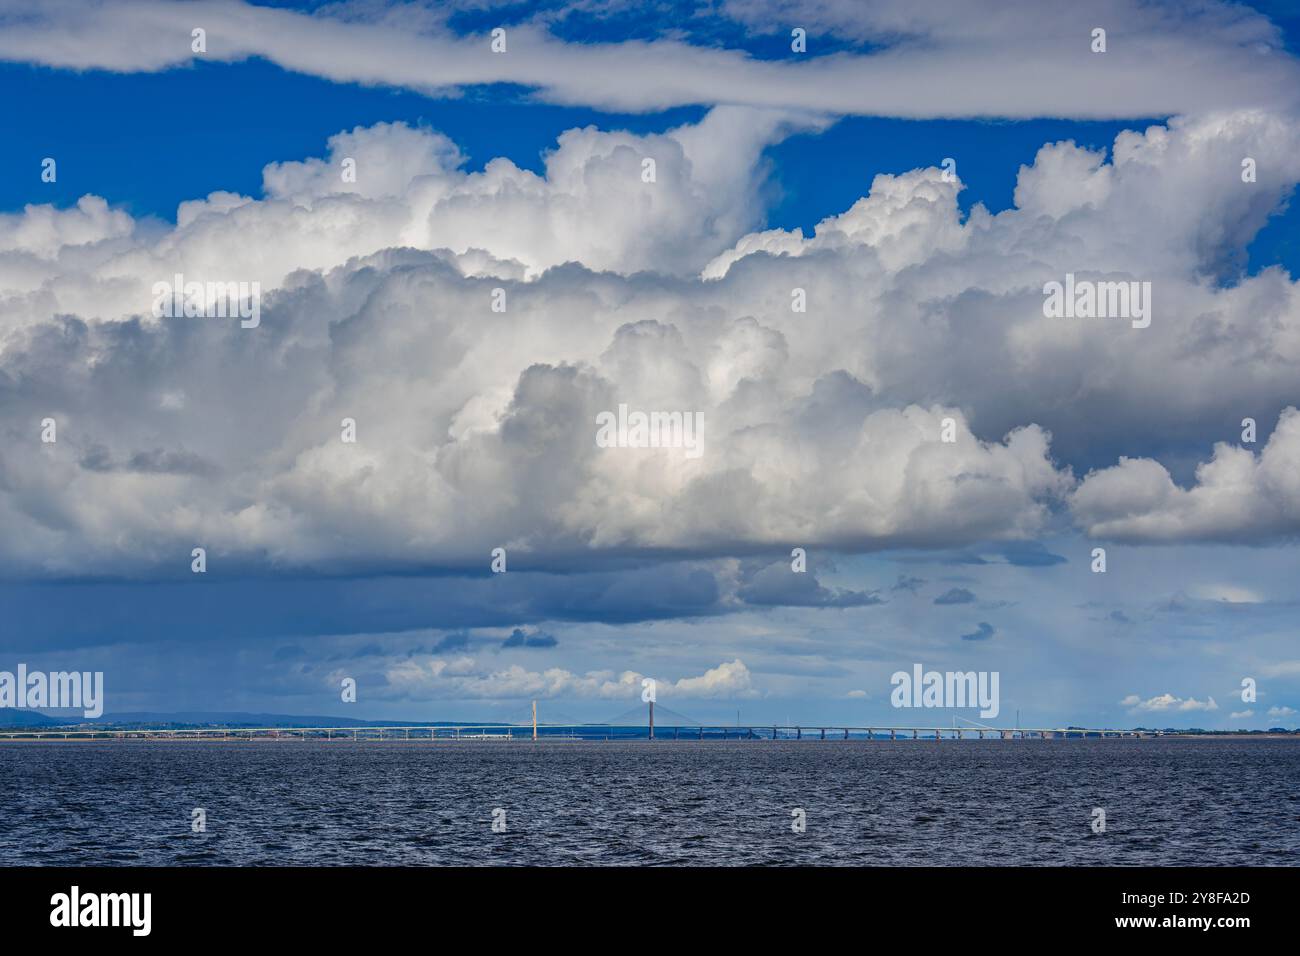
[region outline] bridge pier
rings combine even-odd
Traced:
[[[844,732],[844,740],[848,740],[849,738],[849,729],[845,727]]]
[[[797,727],[796,730],[796,739],[802,739],[801,728]]]
[[[820,739],[824,741],[826,738],[826,732],[825,728],[821,728]]]

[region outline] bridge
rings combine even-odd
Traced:
[[[710,725],[670,711],[670,723],[656,725],[654,702],[649,703],[646,723],[620,723],[626,714],[605,723],[545,723],[537,721],[534,701],[531,720],[512,723],[391,725],[344,727],[204,727],[169,728],[54,727],[26,730],[0,730],[0,740],[192,739],[219,740],[324,740],[328,741],[459,740],[508,741],[521,740],[738,740],[761,741],[790,740],[865,740],[869,741],[999,739],[1135,738],[1168,736],[1167,730],[1062,727],[998,728],[963,720],[967,726],[912,726],[801,724]]]
[[[538,724],[533,735],[527,726],[485,724],[481,725],[433,725],[344,727],[206,727],[184,728],[76,729],[50,728],[26,731],[0,730],[0,740],[187,739],[250,740],[258,739],[387,740],[686,740],[909,740],[1127,738],[1170,736],[1168,731],[1140,729],[1030,728],[875,727],[733,726],[721,725],[659,726],[652,737],[643,725],[568,724]]]

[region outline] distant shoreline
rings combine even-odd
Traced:
[[[1300,733],[1190,733],[1168,732],[1157,734],[1101,737],[1097,735],[1010,738],[965,736],[961,738],[947,736],[937,740],[933,736],[916,738],[900,736],[896,738],[855,736],[846,740],[839,737],[821,739],[811,736],[803,738],[786,737],[775,739],[768,737],[654,737],[621,735],[574,737],[543,735],[535,740],[524,734],[515,735],[404,737],[395,735],[354,737],[341,733],[333,737],[303,735],[287,732],[279,735],[263,733],[253,734],[233,728],[227,736],[210,730],[190,736],[183,732],[143,735],[138,732],[119,737],[111,731],[101,731],[93,735],[83,731],[46,731],[35,734],[0,730],[0,744],[51,743],[115,743],[138,742],[203,743],[246,743],[260,741],[291,743],[317,742],[336,743],[459,743],[464,744],[521,743],[526,744],[623,743],[669,744],[738,743],[860,744],[891,743],[927,744],[943,743],[1044,743],[1048,741],[1105,741],[1118,743],[1157,740],[1300,740]]]

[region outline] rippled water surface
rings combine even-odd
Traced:
[[[21,742],[0,744],[0,864],[59,864],[957,864],[1300,864],[1300,740],[825,741],[647,742],[324,742],[281,739],[233,743],[190,741]],[[191,810],[206,809],[207,832],[191,833]],[[806,811],[806,833],[791,832],[793,808]],[[1105,809],[1106,832],[1092,833],[1093,809]],[[505,809],[506,832],[492,833],[493,809]]]

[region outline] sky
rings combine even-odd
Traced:
[[[0,2],[0,666],[104,672],[107,712],[212,710],[419,720],[517,720],[537,698],[542,720],[605,720],[638,708],[649,677],[663,706],[694,720],[882,725],[981,720],[975,708],[908,711],[890,701],[897,670],[998,672],[1001,726],[1297,727],[1300,714],[1296,535],[1300,532],[1300,14],[1295,3],[729,1],[710,3],[190,3]],[[158,315],[156,284],[189,281],[257,283],[258,319]],[[620,408],[697,416],[700,448],[602,446],[596,423]],[[1046,285],[1068,279],[1146,288],[1147,317],[1049,315]]]

